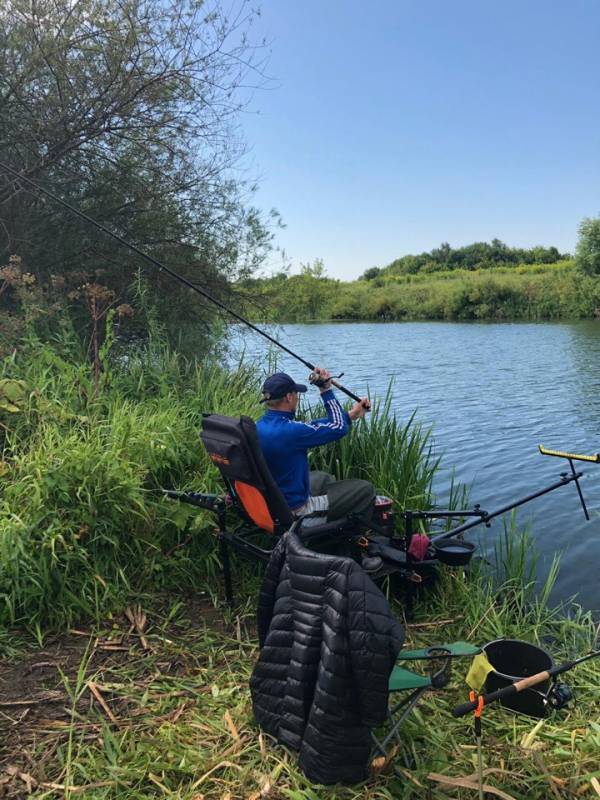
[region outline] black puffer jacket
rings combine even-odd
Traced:
[[[388,697],[388,679],[404,637],[404,629],[394,618],[384,596],[357,563],[347,558],[320,554],[305,548],[293,530],[281,538],[271,557],[259,598],[258,626],[261,651],[250,682],[255,717],[261,727],[283,744],[299,752],[299,764],[306,776],[315,783],[355,783],[367,778],[370,749],[369,730],[385,720]]]

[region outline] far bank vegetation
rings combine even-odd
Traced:
[[[298,275],[282,271],[268,278],[251,278],[240,283],[240,291],[259,301],[258,309],[253,303],[254,315],[276,322],[347,319],[352,320],[534,320],[600,318],[600,219],[586,219],[581,223],[579,241],[575,257],[559,251],[556,247],[512,248],[497,239],[489,243],[478,243],[455,249],[446,243],[427,253],[405,256],[382,268],[374,267],[366,270],[358,280],[346,282],[328,277],[323,261],[303,265]]]

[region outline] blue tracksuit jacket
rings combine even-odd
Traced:
[[[351,422],[347,412],[343,410],[331,389],[321,395],[327,414],[326,418],[304,422],[295,420],[295,413],[269,409],[256,425],[260,445],[269,469],[292,510],[297,509],[305,503],[309,496],[309,470],[307,452],[309,448],[329,443],[341,438],[348,432]]]

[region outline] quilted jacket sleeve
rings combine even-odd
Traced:
[[[259,646],[262,650],[271,622],[281,571],[285,563],[286,549],[286,538],[285,534],[276,545],[271,554],[259,594],[257,612],[257,622]]]
[[[380,590],[358,566],[348,574],[348,626],[352,670],[362,722],[370,727],[375,727],[385,720],[388,701],[388,680],[404,640],[404,628],[393,616],[386,599]]]

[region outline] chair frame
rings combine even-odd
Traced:
[[[222,495],[192,492],[182,492],[171,490],[162,490],[165,496],[214,513],[218,524],[216,534],[221,562],[226,601],[230,607],[235,606],[231,572],[230,548],[251,561],[267,562],[279,537],[286,529],[273,535],[273,547],[269,548],[262,547],[252,540],[260,536],[270,536],[267,532],[245,519],[245,513],[232,498],[236,496],[229,493]],[[354,516],[350,515],[341,520],[308,528],[302,532],[303,541],[310,542],[320,539],[347,535],[349,540],[356,538],[367,526]],[[227,514],[232,509],[242,517],[241,523],[232,529],[228,527]],[[225,480],[227,487],[231,490],[229,482]]]
[[[424,649],[401,651],[398,657],[398,662],[424,660],[428,661],[441,660],[442,665],[428,676],[421,675],[406,668],[397,663],[392,672],[389,681],[389,698],[387,715],[388,733],[381,739],[371,730],[371,737],[374,751],[387,758],[389,757],[388,746],[394,738],[398,745],[403,746],[399,731],[403,723],[413,710],[425,693],[431,690],[444,688],[450,682],[452,661],[456,658],[473,657],[481,652],[481,648],[466,642],[458,641],[455,642],[432,646]],[[409,691],[408,696],[392,705],[392,696],[403,691]],[[402,775],[396,767],[397,774]]]

